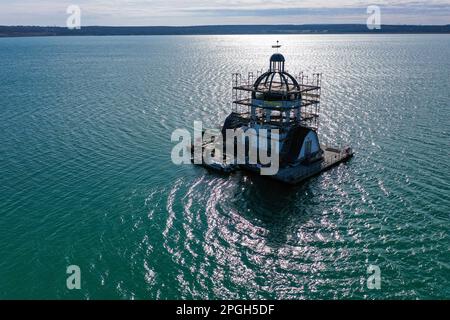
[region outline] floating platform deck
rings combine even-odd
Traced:
[[[350,148],[344,149],[323,146],[324,156],[322,160],[309,164],[298,164],[285,167],[280,169],[277,175],[267,177],[289,184],[295,185],[332,168],[351,159],[354,155],[353,151]],[[241,166],[242,169],[255,172],[259,172],[259,168],[252,166]]]
[[[280,168],[278,174],[271,176],[265,176],[269,178],[293,185],[298,184],[308,179],[332,168],[351,159],[354,155],[353,151],[349,148],[344,149],[326,146],[322,146],[322,150],[324,151],[323,159],[312,163],[306,164],[301,163],[288,166],[289,167]],[[239,170],[245,170],[260,174],[260,167],[253,165],[239,165],[228,163],[225,161],[222,163],[215,163],[209,164],[203,163],[199,165],[211,170],[226,174],[230,174]],[[192,158],[193,164],[194,162],[194,158]],[[206,147],[208,143],[203,146]]]

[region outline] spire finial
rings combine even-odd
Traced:
[[[282,47],[279,43],[279,40],[277,40],[277,44],[272,46],[272,48],[277,49],[277,53],[279,50],[278,49]]]

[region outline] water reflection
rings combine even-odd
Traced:
[[[259,176],[244,174],[241,179],[242,187],[243,191],[235,194],[234,206],[243,218],[267,230],[265,237],[267,245],[275,247],[283,246],[288,241],[289,235],[293,232],[300,226],[310,219],[310,206],[314,204],[315,198],[313,190],[308,183],[302,184],[298,186],[291,186]]]

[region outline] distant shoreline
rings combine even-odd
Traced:
[[[149,35],[302,35],[311,34],[315,35],[338,34],[450,34],[450,25],[426,25],[422,26],[414,25],[382,25],[380,30],[369,30],[366,25],[360,24],[317,24],[315,25],[222,25],[173,27],[161,26],[135,27],[131,26],[123,27],[101,26],[87,26],[77,30],[73,30],[63,27],[21,26],[0,26],[0,37],[33,37],[66,36],[126,36]]]

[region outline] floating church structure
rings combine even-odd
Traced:
[[[276,174],[270,177],[289,184],[296,184],[349,159],[353,156],[352,148],[343,148],[329,147],[321,144],[318,136],[321,90],[321,74],[314,74],[309,77],[301,73],[296,77],[287,72],[285,65],[285,58],[281,53],[276,53],[271,56],[268,72],[249,73],[245,80],[241,74],[233,74],[233,111],[226,119],[221,131],[224,137],[227,131],[236,129],[258,135],[263,131],[276,142],[279,156],[279,169]],[[206,165],[210,168],[228,172],[240,169],[259,172],[263,165],[259,163],[247,163],[238,165],[231,163]],[[270,149],[270,143],[263,146]],[[277,134],[270,134],[276,130]],[[264,147],[258,144],[258,148]],[[275,48],[280,48],[278,44]]]

